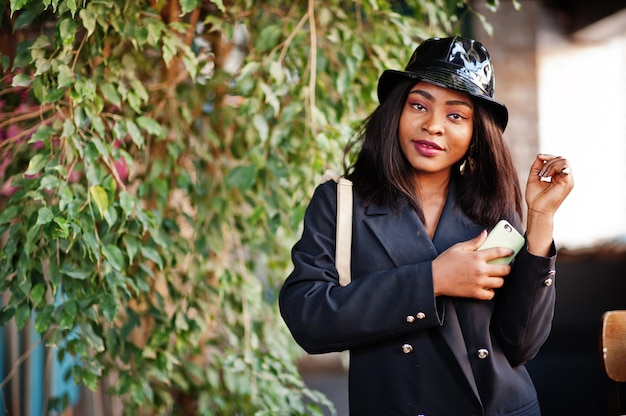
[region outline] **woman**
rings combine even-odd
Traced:
[[[525,196],[527,208],[526,244],[511,264],[491,264],[487,261],[513,254],[505,247],[477,250],[497,221],[505,218],[521,231],[522,199],[516,173],[502,135],[509,117],[506,107],[494,99],[492,66],[487,50],[476,40],[455,37],[426,40],[416,49],[405,71],[385,71],[378,82],[379,105],[367,120],[361,134],[362,148],[348,178],[353,181],[354,197],[351,284],[340,287],[335,266],[336,184],[329,182],[318,187],[306,212],[302,238],[293,248],[294,269],[281,290],[279,308],[296,341],[309,353],[350,350],[349,399],[351,415],[539,415],[536,391],[523,364],[535,356],[550,332],[555,300],[555,249],[552,236],[554,214],[573,186],[573,178],[565,158],[539,154],[530,169]]]

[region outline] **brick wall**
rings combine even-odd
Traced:
[[[511,1],[502,1],[496,15],[485,8],[483,2],[477,2],[476,8],[493,27],[493,35],[489,36],[478,21],[473,21],[474,36],[486,46],[492,58],[496,79],[495,97],[508,107],[510,120],[504,136],[512,152],[522,185],[525,185],[530,165],[539,151],[537,56],[537,42],[538,22],[542,7],[540,3],[535,1],[524,1],[521,11],[515,10]]]

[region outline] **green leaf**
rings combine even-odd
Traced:
[[[105,136],[106,132],[106,129],[101,117],[96,115],[90,115],[90,120],[94,129],[96,132],[101,138]]]
[[[102,247],[102,253],[105,258],[111,265],[115,270],[119,271],[123,270],[124,266],[125,266],[124,257],[121,250],[116,246],[111,244],[107,244]]]
[[[32,8],[28,8],[24,10],[18,15],[13,24],[13,30],[15,31],[24,27],[31,25],[35,18],[41,13],[41,9],[38,7],[34,7]],[[29,1],[26,0],[10,0],[12,13],[19,10]]]
[[[69,46],[73,45],[75,38],[75,34],[78,26],[77,22],[73,19],[66,18],[61,20],[58,24],[60,37],[61,37],[64,46]],[[72,13],[73,14],[75,13],[75,9]]]
[[[159,269],[163,270],[163,259],[155,248],[146,246],[140,246],[140,252],[142,256],[158,265]]]
[[[121,104],[121,98],[117,90],[113,84],[106,82],[100,85],[100,89],[105,100],[114,105],[119,107]]]
[[[256,114],[253,118],[253,124],[257,131],[258,131],[260,139],[264,142],[267,140],[269,132],[269,126],[266,119],[261,115],[260,114]]]
[[[100,306],[105,317],[109,322],[113,322],[117,313],[118,307],[119,307],[118,303],[115,298],[111,293],[105,293],[99,303],[99,307]]]
[[[8,71],[9,67],[11,63],[10,57],[9,57],[5,55],[0,55],[0,68],[4,70]]]
[[[141,102],[148,101],[149,97],[150,97],[145,85],[140,80],[132,77],[129,81],[131,88],[131,92],[135,94],[140,101]],[[140,113],[140,111],[137,112]]]
[[[42,154],[35,154],[29,162],[28,167],[23,176],[33,176],[39,173],[43,169],[47,162],[46,156]]]
[[[53,223],[55,226],[51,234],[51,238],[59,238],[64,239],[70,237],[70,228],[66,218],[56,217],[53,219]]]
[[[163,137],[163,130],[161,126],[153,119],[149,117],[143,116],[137,117],[137,123],[140,127],[148,132],[148,133],[158,137]]]
[[[142,148],[145,146],[145,142],[140,130],[135,122],[130,119],[126,121],[126,129],[131,138],[133,142],[137,147]]]
[[[61,273],[66,275],[74,279],[80,280],[84,280],[88,278],[93,272],[93,270],[88,270],[84,269],[82,270],[75,268],[70,265],[65,265],[60,269]]]
[[[55,131],[54,129],[47,125],[43,124],[37,130],[33,135],[31,138],[30,143],[42,142],[47,140],[52,136],[54,135]]]
[[[125,139],[127,134],[129,134],[126,125],[126,123],[122,121],[116,121],[113,125],[113,137],[121,142]]]
[[[185,314],[179,311],[175,315],[175,326],[178,331],[185,331],[189,330],[189,324],[187,318]]]
[[[26,324],[31,314],[31,310],[27,303],[21,303],[17,309],[15,315],[15,320],[17,328],[21,330]]]
[[[98,138],[92,138],[91,143],[93,143],[98,151],[99,155],[105,158],[108,158],[109,154],[110,154],[109,149],[105,143],[101,140]]]
[[[29,87],[32,82],[33,78],[25,74],[17,74],[17,75],[13,77],[13,80],[11,85],[14,87]]]
[[[8,223],[12,220],[18,217],[21,213],[20,209],[18,206],[14,205],[10,205],[10,206],[3,208],[5,209],[0,210],[0,225]]]
[[[27,246],[25,248],[28,254],[33,252],[31,251],[37,247],[36,242],[41,236],[41,225],[34,225],[28,228],[26,239]]]
[[[105,212],[104,218],[107,223],[110,227],[113,227],[117,221],[118,217],[116,209],[107,209]]]
[[[94,33],[96,26],[96,17],[91,11],[89,7],[81,10],[80,9],[79,16],[83,25],[87,30],[87,35],[90,36]]]
[[[42,102],[46,104],[58,102],[65,94],[65,89],[61,88],[56,88],[45,92],[44,98],[43,98]]]
[[[55,190],[60,184],[60,183],[59,179],[55,176],[47,174],[45,174],[45,175],[41,177],[40,184],[38,189],[41,190]]]
[[[38,215],[36,223],[36,225],[43,225],[47,224],[53,220],[54,216],[54,214],[51,208],[47,207],[43,207],[38,210]]]
[[[46,305],[42,310],[38,312],[35,318],[34,323],[34,328],[35,332],[41,334],[48,330],[52,324],[52,314],[54,310],[54,306],[50,305]]]
[[[238,166],[229,172],[225,179],[226,183],[229,188],[238,188],[242,190],[246,190],[251,188],[255,182],[257,169],[256,165],[250,164],[251,165]]]
[[[95,203],[102,218],[104,218],[106,211],[109,205],[109,201],[107,193],[105,189],[100,185],[90,186],[89,191],[91,198]]]
[[[275,114],[278,114],[280,111],[280,101],[275,90],[269,85],[265,83],[261,83],[260,86],[265,96],[265,102],[269,104],[273,109]]]
[[[77,311],[77,307],[76,302],[64,302],[61,308],[61,317],[59,321],[59,327],[62,329],[71,329],[74,327],[74,323],[76,318]]]
[[[131,194],[126,191],[121,191],[119,196],[120,206],[122,209],[126,218],[127,218],[133,215],[135,210],[136,202],[135,198]]]
[[[187,47],[185,45],[184,53],[182,58],[183,62],[185,68],[189,74],[190,78],[194,81],[196,80],[199,69],[199,61],[195,54]]]
[[[76,131],[76,127],[70,118],[64,120],[63,124],[63,128],[61,136],[66,138],[69,137],[73,136]]]
[[[167,36],[162,39],[163,43],[162,50],[163,59],[166,65],[169,66],[172,59],[177,54],[178,46],[178,38],[171,36]]]
[[[49,264],[48,273],[50,280],[51,286],[54,288],[58,287],[61,281],[62,277],[60,272],[59,267],[56,261],[51,261]]]
[[[199,5],[199,0],[180,0],[180,4],[181,8],[183,14],[186,14],[190,12]]]
[[[90,347],[92,347],[96,352],[100,353],[105,350],[103,339],[94,332],[92,325],[84,323],[78,324],[78,330],[82,339],[86,340]]]
[[[35,65],[36,70],[34,76],[36,77],[40,75],[44,74],[49,71],[51,67],[51,63],[48,59],[40,58],[36,60]]]
[[[264,52],[268,50],[273,48],[278,42],[278,40],[282,34],[281,27],[280,28],[281,23],[277,23],[275,24],[271,24],[264,27],[256,38],[256,42],[255,47],[258,52]]]
[[[75,16],[77,9],[77,5],[76,0],[66,0],[65,3],[70,10],[73,18]]]
[[[96,392],[100,386],[99,381],[99,377],[98,379],[97,375],[91,373],[83,372],[80,380],[85,386],[93,392]]]
[[[40,303],[44,296],[46,291],[46,285],[42,283],[38,283],[32,288],[31,293],[31,297],[34,305],[36,306]]]
[[[276,61],[271,61],[270,66],[269,72],[270,74],[278,84],[280,84],[284,81],[285,77],[285,70],[281,63],[280,63]]]
[[[127,255],[131,264],[132,264],[135,257],[138,252],[139,248],[139,240],[134,236],[126,234],[122,240],[126,249]]]
[[[10,306],[4,306],[0,311],[0,326],[4,327],[8,321],[14,317],[15,313],[15,308]]]

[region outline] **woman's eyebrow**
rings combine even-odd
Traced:
[[[473,108],[471,104],[469,102],[462,100],[450,100],[445,103],[448,105],[463,105],[469,107],[470,109]]]
[[[436,101],[435,97],[433,95],[426,91],[418,89],[417,89],[410,91],[409,95],[414,94],[420,95],[427,99],[431,101]],[[448,100],[447,102],[446,100],[446,105],[463,105],[469,107],[471,110],[473,107],[470,102],[462,100]]]
[[[410,91],[409,95],[414,94],[422,95],[425,98],[429,100],[433,101],[436,99],[428,92],[423,90],[417,89]]]

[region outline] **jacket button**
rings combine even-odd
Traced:
[[[490,352],[486,349],[479,349],[477,353],[478,358],[480,359],[484,359],[488,357],[489,353]]]
[[[424,312],[418,312],[416,315],[417,319],[423,320],[426,316]]]
[[[413,350],[413,349],[412,345],[408,344],[404,344],[403,343],[402,348],[403,353],[408,354],[412,352]]]
[[[409,315],[406,317],[406,321],[409,323],[413,323],[415,321],[415,317],[411,316],[413,315]]]
[[[548,278],[544,281],[544,285],[549,287],[550,286],[553,284],[553,280],[552,278]]]

